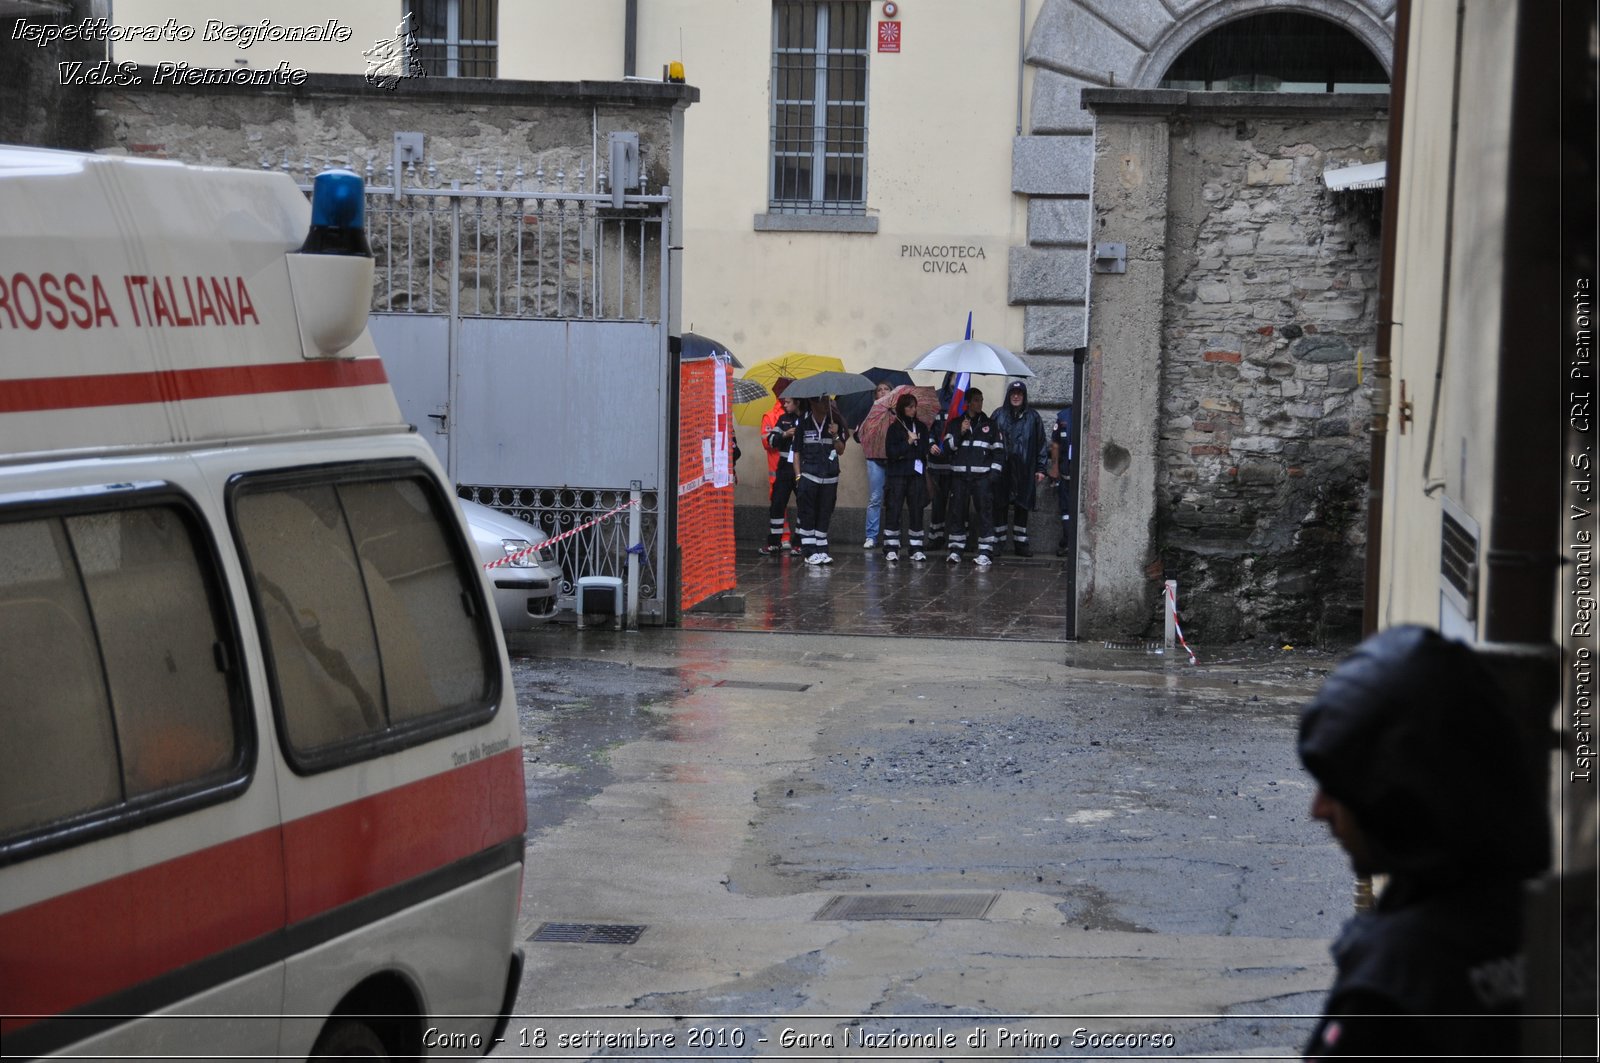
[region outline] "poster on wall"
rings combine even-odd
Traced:
[[[710,479],[715,488],[725,488],[731,485],[731,440],[729,435],[731,424],[730,392],[726,364],[719,354],[717,370],[714,374],[714,433],[712,443],[714,462]]]

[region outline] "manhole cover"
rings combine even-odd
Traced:
[[[716,681],[712,686],[717,687],[790,692],[802,692],[808,689],[811,684],[804,684],[785,682],[737,680],[724,679]]]
[[[1164,654],[1164,644],[1156,642],[1134,641],[1105,641],[1104,648],[1108,650],[1126,651],[1157,655]]]
[[[545,922],[527,939],[528,941],[582,943],[635,944],[647,927],[643,925],[629,925]]]
[[[918,920],[983,919],[998,897],[999,893],[905,893],[869,895],[838,895],[830,899],[813,917],[817,920]]]

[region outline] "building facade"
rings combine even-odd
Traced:
[[[1095,285],[1096,112],[1083,104],[1084,89],[1382,91],[1391,59],[1395,0],[1019,0],[1015,3],[921,0],[908,6],[874,0],[596,0],[577,5],[555,0],[354,0],[337,8],[343,41],[242,40],[254,27],[326,24],[326,11],[310,2],[120,0],[115,18],[128,25],[220,24],[209,40],[119,42],[116,59],[225,68],[291,66],[351,74],[369,69],[375,42],[393,39],[404,15],[418,40],[421,74],[571,82],[662,78],[676,61],[701,95],[684,120],[680,244],[673,276],[682,293],[682,327],[721,340],[747,365],[791,351],[838,356],[851,369],[904,366],[936,344],[960,337],[969,310],[976,335],[1021,353],[1038,374],[1030,395],[1046,413],[1070,400],[1075,382],[1073,351],[1088,344]],[[1137,575],[1100,578],[1093,557],[1079,557],[1080,585],[1126,600],[1090,623],[1137,629],[1160,622],[1149,593],[1158,524],[1139,531]],[[1355,45],[1366,67],[1315,69],[1238,48],[1239,41],[1266,39],[1285,54],[1344,54],[1285,18],[1300,18]],[[740,528],[761,529],[765,487],[754,429],[741,427]],[[866,479],[856,451],[847,456],[836,539],[858,529]],[[490,170],[505,146],[484,140],[457,147]],[[1054,513],[1036,513],[1036,537],[1053,546]],[[1153,479],[1140,486],[1139,508],[1154,511],[1157,488]],[[1151,371],[1168,355],[1165,336]],[[1100,540],[1123,540],[1121,525]]]

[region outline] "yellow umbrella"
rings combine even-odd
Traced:
[[[775,392],[775,383],[781,378],[797,379],[828,371],[844,371],[844,363],[836,357],[795,352],[788,353],[753,365],[742,374],[742,379],[759,381],[771,392]],[[758,427],[767,411],[772,408],[772,401],[768,396],[752,402],[736,403],[732,406],[735,421],[740,424]]]

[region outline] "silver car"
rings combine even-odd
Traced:
[[[557,562],[546,553],[528,550],[549,538],[544,532],[527,523],[493,508],[463,499],[458,499],[469,528],[481,564],[514,559],[486,571],[502,628],[506,633],[530,629],[554,617],[562,577]]]

